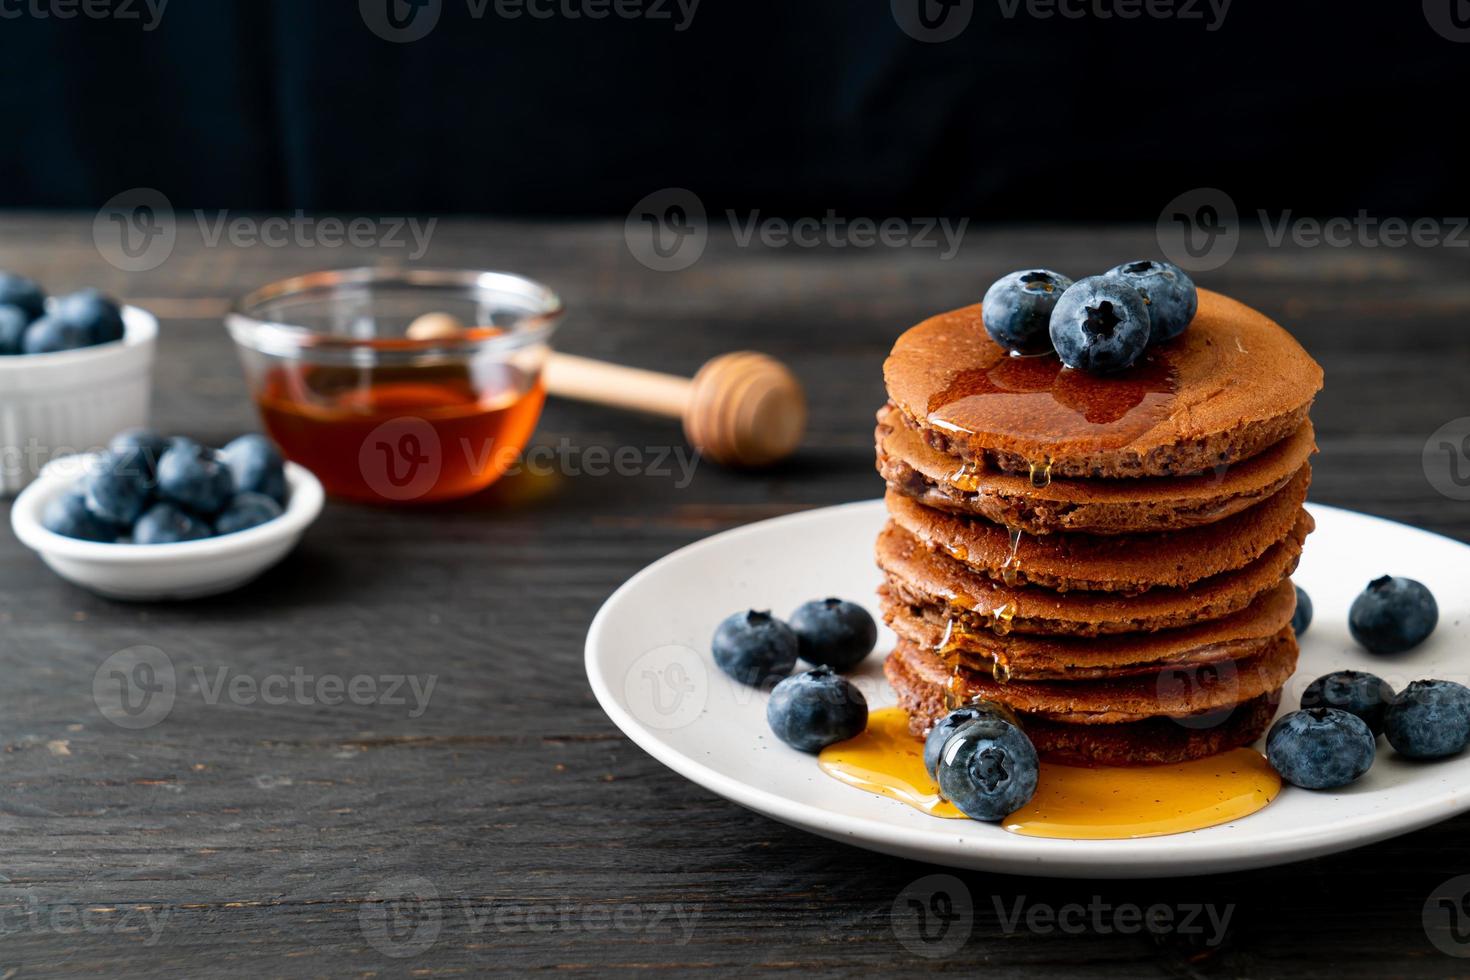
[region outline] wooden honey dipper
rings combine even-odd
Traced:
[[[548,393],[574,400],[681,419],[688,442],[705,456],[722,465],[751,468],[771,465],[788,457],[799,446],[806,428],[807,408],[803,387],[789,369],[780,362],[762,353],[745,351],[723,354],[705,363],[692,379],[553,352],[543,368],[543,380]],[[420,340],[448,338],[465,328],[449,314],[430,313],[418,318],[408,327],[408,338]]]

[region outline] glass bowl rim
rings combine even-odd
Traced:
[[[560,296],[546,285],[517,273],[489,270],[359,267],[306,273],[269,282],[233,301],[225,317],[232,336],[239,345],[267,354],[291,358],[309,350],[326,355],[401,357],[413,358],[423,354],[470,355],[495,352],[511,352],[548,341],[566,310]],[[518,321],[511,330],[490,334],[472,330],[459,337],[417,340],[406,338],[348,338],[262,317],[255,312],[267,302],[315,290],[327,290],[346,286],[381,287],[457,288],[523,296],[536,312]]]

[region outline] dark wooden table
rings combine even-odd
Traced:
[[[670,550],[738,523],[879,494],[871,463],[871,413],[883,397],[878,366],[896,333],[930,312],[975,301],[995,274],[1032,262],[1081,271],[1156,252],[1152,228],[971,230],[958,257],[944,262],[934,249],[741,248],[722,230],[692,269],[657,274],[630,257],[621,222],[545,225],[441,221],[420,264],[513,269],[556,285],[572,308],[559,342],[562,349],[684,373],[729,348],[760,348],[788,361],[811,388],[810,445],[784,469],[753,477],[701,465],[689,486],[659,475],[519,477],[463,504],[401,511],[332,503],[296,553],[264,579],[229,596],[187,604],[133,605],[103,601],[58,579],[4,530],[0,546],[0,978],[73,975],[451,975],[532,971],[947,972],[1001,976],[1301,976],[1466,975],[1470,966],[1430,944],[1421,910],[1436,885],[1470,869],[1466,818],[1353,852],[1265,871],[1186,880],[1068,882],[959,872],[939,889],[970,900],[967,940],[955,953],[915,936],[905,888],[943,871],[826,842],[745,811],[675,776],[624,739],[597,707],[582,674],[583,633],[602,600],[629,575]],[[1470,410],[1470,281],[1463,249],[1272,248],[1248,235],[1233,261],[1200,281],[1256,305],[1291,327],[1327,369],[1328,387],[1315,412],[1322,450],[1312,497],[1470,539],[1470,509],[1433,489],[1419,458],[1430,432]],[[207,246],[193,220],[183,220],[173,255],[154,271],[127,275],[104,262],[92,244],[92,216],[0,218],[0,267],[25,271],[58,290],[93,283],[157,312],[163,322],[156,377],[156,425],[216,443],[257,426],[220,313],[241,291],[287,273],[387,260],[402,254],[327,247]],[[93,703],[93,675],[109,654],[141,643],[165,650],[177,670],[178,696],[166,720],[137,732],[114,726]],[[427,707],[319,703],[208,696],[220,677],[268,678],[304,675],[438,677]],[[569,404],[549,405],[535,441],[569,448],[678,445],[672,425]],[[1229,926],[1138,931],[1116,908],[1159,904],[1181,921],[1197,906]]]

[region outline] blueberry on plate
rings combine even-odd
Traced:
[[[798,657],[798,639],[787,625],[766,611],[750,610],[730,615],[719,624],[712,640],[712,650],[715,661],[726,674],[744,684],[766,688],[790,674]]]
[[[1191,278],[1178,266],[1162,260],[1141,260],[1122,264],[1104,274],[1119,279],[1136,289],[1147,305],[1150,323],[1150,343],[1157,344],[1182,334],[1193,320],[1198,308],[1197,289]]]
[[[24,310],[17,306],[0,303],[0,356],[21,354],[25,331],[31,320]]]
[[[108,446],[109,451],[116,453],[136,453],[141,461],[146,464],[150,480],[156,478],[158,462],[170,446],[169,439],[151,430],[142,428],[134,428],[119,433],[110,440]]]
[[[1034,794],[1039,777],[1039,760],[1033,744],[1019,728],[1001,719],[984,718],[963,726],[946,741],[939,756],[937,775],[941,795],[974,820],[998,822],[1026,804]]]
[[[1294,585],[1296,598],[1296,605],[1291,622],[1291,626],[1296,636],[1301,637],[1310,626],[1313,616],[1313,605],[1309,595],[1299,586]]]
[[[937,778],[937,766],[942,749],[949,738],[962,728],[982,719],[995,719],[1019,726],[1013,713],[1003,705],[991,702],[980,702],[959,708],[946,715],[933,725],[926,737],[923,757],[926,770],[931,778]]]
[[[206,523],[184,509],[166,501],[155,504],[142,514],[133,527],[133,542],[141,545],[175,543],[212,537],[212,530]]]
[[[1350,670],[1340,670],[1317,678],[1303,692],[1300,701],[1301,708],[1327,707],[1341,709],[1357,716],[1365,722],[1375,737],[1383,733],[1385,710],[1396,694],[1389,684],[1374,674]]]
[[[818,668],[788,677],[775,686],[767,706],[767,721],[774,734],[788,745],[803,752],[816,753],[827,746],[856,736],[866,728],[868,713],[867,700],[853,684],[829,668]]]
[[[236,495],[221,513],[215,518],[214,530],[217,535],[231,534],[264,524],[282,515],[284,509],[276,500],[263,494],[248,492],[244,492]]]
[[[1412,682],[1392,700],[1385,712],[1385,732],[1389,742],[1398,753],[1412,759],[1435,759],[1459,754],[1470,741],[1470,689],[1458,683],[1441,680],[1422,680]]]
[[[1317,707],[1292,712],[1279,718],[1267,734],[1266,742],[1268,762],[1285,781],[1302,788],[1317,790],[1337,788],[1355,781],[1371,768],[1376,752],[1376,739],[1364,721],[1348,711],[1329,707]]]
[[[22,337],[22,352],[26,354],[42,354],[78,349],[91,345],[90,334],[86,328],[47,314],[29,324]]]
[[[1063,293],[1052,313],[1049,325],[1050,338],[1059,357],[1067,367],[1097,373],[1116,371],[1130,366],[1142,356],[1149,343],[1150,327],[1148,308],[1138,291],[1122,280],[1099,276],[1079,280]]]
[[[219,453],[233,475],[237,491],[264,494],[283,506],[286,501],[286,484],[283,458],[274,445],[264,436],[257,434],[247,434],[232,440]]]
[[[1051,314],[1060,296],[1072,283],[1071,278],[1045,268],[1013,272],[995,281],[984,295],[982,306],[983,323],[991,339],[1008,351],[1019,354],[1036,354],[1048,352],[1052,347],[1049,332]]]
[[[83,494],[79,489],[71,489],[48,502],[43,511],[41,519],[42,526],[53,533],[82,540],[107,543],[114,543],[122,532],[119,527],[100,518],[88,510]]]
[[[1428,588],[1418,581],[1394,576],[1383,576],[1372,581],[1354,601],[1350,609],[1349,628],[1354,639],[1371,652],[1377,654],[1393,654],[1406,651],[1422,643],[1435,629],[1438,619],[1437,603]]]
[[[806,602],[792,614],[788,623],[798,639],[800,658],[806,662],[843,671],[851,670],[872,651],[877,641],[877,626],[871,615],[861,605],[834,598]]]
[[[10,305],[18,307],[26,314],[28,322],[39,318],[45,314],[45,293],[37,283],[25,277],[6,272],[0,272],[0,305]]]
[[[149,464],[140,450],[134,449],[121,452],[108,451],[99,455],[91,464],[81,482],[88,509],[100,518],[118,525],[130,526],[138,519],[149,503],[153,481]]]
[[[157,490],[160,497],[203,515],[214,515],[223,509],[235,492],[233,476],[215,451],[184,438],[173,439],[160,459],[157,468]]]
[[[94,289],[83,289],[57,299],[53,315],[58,319],[73,325],[86,333],[89,346],[121,340],[125,333],[125,325],[120,306],[113,300]]]

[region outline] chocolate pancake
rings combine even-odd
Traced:
[[[890,489],[885,501],[892,521],[931,548],[942,551],[974,571],[1010,585],[1036,585],[1060,591],[1081,590],[1134,594],[1158,587],[1180,587],[1248,565],[1290,534],[1305,500],[1310,479],[1310,466],[1304,466],[1288,485],[1263,502],[1227,519],[1189,530],[1106,536],[1077,534],[1027,535],[983,519],[963,517],[931,509]]]
[[[1243,568],[1201,580],[1183,588],[1156,588],[1134,596],[1097,592],[1060,593],[1031,586],[1009,587],[963,565],[947,555],[935,553],[891,520],[877,538],[877,561],[893,599],[918,607],[942,607],[959,626],[974,633],[999,625],[1010,632],[1054,636],[1092,636],[1173,629],[1224,617],[1248,607],[1256,598],[1275,587],[1295,569],[1304,539],[1314,526],[1310,515],[1302,510],[1288,536]]]
[[[1289,624],[1296,605],[1295,588],[1287,579],[1239,612],[1214,621],[1146,634],[1127,634],[1090,638],[1050,637],[1012,633],[1002,637],[987,629],[972,633],[955,627],[942,608],[917,608],[895,600],[888,588],[879,589],[884,620],[900,638],[922,649],[933,651],[943,661],[993,675],[999,663],[1012,681],[1047,680],[1082,680],[1155,673],[1168,668],[1243,659],[1262,653]]]
[[[1299,430],[1322,383],[1322,370],[1289,334],[1265,316],[1223,295],[1200,289],[1198,314],[1184,334],[1153,349],[1130,369],[1103,377],[1063,368],[1055,356],[1012,357],[987,337],[978,304],[931,318],[901,335],[883,368],[890,400],[931,446],[978,469],[1027,474],[1037,469],[1053,478],[1130,478],[1198,473],[1255,456]]]
[[[1056,479],[1037,487],[1028,476],[994,470],[977,471],[929,446],[890,404],[877,413],[877,468],[891,488],[931,508],[977,516],[1035,535],[1062,532],[1122,534],[1190,528],[1220,520],[1256,504],[1277,492],[1301,470],[1316,449],[1314,429],[1308,421],[1280,443],[1245,461],[1191,476],[1106,480]]]
[[[1139,765],[1178,762],[1211,755],[1254,742],[1264,731],[1279,704],[1281,686],[1294,668],[1297,652],[1294,638],[1287,629],[1270,651],[1234,665],[1233,669],[1205,668],[1192,674],[1177,670],[1152,679],[1090,684],[998,684],[960,670],[958,674],[931,653],[901,642],[885,661],[885,673],[902,706],[908,711],[913,734],[922,735],[948,711],[949,698],[995,700],[1012,706],[1041,756],[1056,761],[1096,765]],[[1116,704],[1125,704],[1136,711],[1114,710]],[[1072,710],[1079,707],[1104,710]]]

